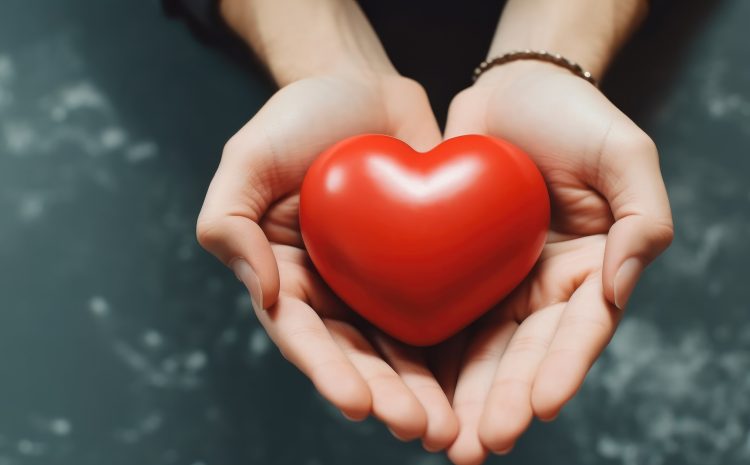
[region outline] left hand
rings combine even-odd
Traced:
[[[248,287],[257,317],[284,356],[308,376],[320,393],[349,418],[360,420],[372,413],[401,440],[421,439],[426,450],[441,450],[454,441],[458,423],[439,381],[431,371],[424,351],[398,343],[364,322],[330,292],[311,265],[299,229],[299,190],[306,170],[320,152],[344,138],[365,133],[385,133],[401,139],[424,151],[440,142],[440,133],[422,86],[394,73],[381,74],[353,67],[345,72],[302,78],[280,89],[225,146],[222,160],[209,189],[197,224],[198,241],[232,269]],[[441,372],[450,374],[450,368],[442,367]]]
[[[459,436],[448,452],[456,464],[479,464],[489,451],[507,453],[535,416],[547,421],[556,417],[563,405],[573,397],[591,366],[610,340],[643,268],[669,245],[674,234],[667,195],[660,172],[657,151],[651,139],[589,83],[563,69],[541,62],[516,62],[487,71],[475,85],[456,95],[449,112],[445,138],[471,133],[489,134],[513,142],[533,158],[547,182],[552,204],[552,221],[547,244],[537,265],[524,282],[501,305],[473,326],[452,401],[461,426]]]

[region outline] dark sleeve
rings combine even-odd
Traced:
[[[166,15],[172,17],[184,20],[187,24],[193,34],[203,41],[214,44],[222,44],[234,39],[234,36],[221,18],[218,7],[218,0],[161,0],[162,6]]]

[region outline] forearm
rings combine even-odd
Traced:
[[[490,48],[488,56],[493,57],[509,51],[522,49],[543,50],[561,54],[571,60],[576,61],[598,78],[602,76],[613,56],[646,15],[647,9],[647,0],[509,0],[504,10]]]
[[[221,0],[221,13],[228,25],[247,42],[258,56],[266,65],[280,86],[308,76],[326,73],[396,73],[369,22],[354,0]]]

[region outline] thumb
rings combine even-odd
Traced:
[[[199,216],[196,230],[198,241],[201,245],[234,271],[237,276],[247,287],[255,310],[268,308],[276,302],[279,291],[279,274],[277,264],[269,242],[258,223],[273,199],[271,188],[265,180],[274,179],[270,174],[273,169],[273,158],[262,155],[268,152],[259,147],[257,151],[242,143],[236,135],[225,146],[220,164],[210,185]],[[247,156],[248,149],[259,156]]]
[[[439,127],[431,108],[427,94],[420,84],[410,79],[401,78],[396,85],[397,89],[389,89],[399,98],[389,99],[385,102],[389,123],[387,130],[389,134],[404,141],[415,150],[422,152],[429,151],[440,143],[442,139]]]
[[[298,188],[308,166],[321,151],[346,136],[369,131],[371,114],[354,110],[361,95],[359,88],[338,80],[321,78],[298,81],[283,88],[275,94],[251,120],[226,143],[221,162],[208,190],[197,224],[197,236],[201,245],[234,270],[238,277],[248,288],[256,308],[268,308],[276,302],[280,287],[279,271],[271,246],[259,223],[266,212],[276,200]]]
[[[450,104],[447,119],[444,137],[446,140],[457,136],[474,133],[485,134],[489,133],[486,121],[487,99],[485,95],[481,93],[471,92],[471,88],[462,91],[454,97]]]
[[[631,130],[615,132],[613,127],[607,137],[601,155],[602,159],[596,188],[606,197],[610,205],[615,221],[610,229],[605,249],[603,272],[603,285],[606,298],[620,309],[624,308],[644,268],[671,244],[673,237],[673,223],[667,194],[660,170],[657,150],[652,140],[644,132]]]

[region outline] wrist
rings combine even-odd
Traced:
[[[566,58],[578,63],[593,74],[595,78],[601,78],[613,56],[645,16],[647,9],[646,0],[573,0],[562,2],[555,0],[509,0],[497,28],[488,56],[489,58],[500,55],[509,51],[522,49],[543,50],[560,54]]]
[[[362,79],[383,74],[397,74],[366,18],[354,1],[344,0],[222,0],[221,9],[224,19],[250,46],[262,62],[266,65],[277,84],[283,86],[297,80],[316,75],[333,74]]]
[[[529,59],[531,60],[520,60],[507,63],[487,70],[475,81],[474,87],[500,87],[507,86],[519,80],[527,80],[536,76],[543,76],[559,74],[566,75],[580,79],[572,74],[569,70],[560,67],[554,64],[542,61]]]
[[[325,48],[320,57],[313,58],[309,56],[301,57],[289,54],[273,55],[264,61],[276,83],[281,87],[302,79],[323,75],[336,76],[358,81],[374,81],[385,75],[394,75],[398,74],[389,62],[382,62],[352,51],[339,49],[338,45],[334,44],[329,48]]]

